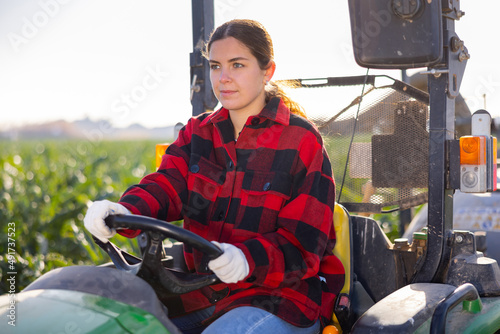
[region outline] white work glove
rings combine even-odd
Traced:
[[[104,243],[107,243],[109,238],[113,237],[116,233],[116,229],[111,229],[105,224],[104,219],[110,215],[121,214],[130,214],[130,211],[120,204],[116,203],[106,200],[97,201],[92,204],[88,210],[84,218],[84,225],[87,230],[94,236],[100,240]]]
[[[212,243],[218,246],[224,253],[216,259],[209,261],[208,266],[223,283],[235,283],[245,278],[249,273],[249,266],[243,251],[237,247],[230,244],[224,243],[220,244],[214,240]]]

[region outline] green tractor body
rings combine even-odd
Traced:
[[[11,298],[5,295],[0,297],[0,312],[3,320],[7,319],[10,312],[15,309],[16,321],[11,324],[2,324],[2,333],[51,333],[55,334],[70,333],[107,333],[111,334],[126,333],[170,333],[156,317],[144,310],[121,302],[97,295],[77,291],[54,289],[43,289],[24,292],[15,296],[15,305],[11,303]],[[11,304],[16,308],[9,309]]]

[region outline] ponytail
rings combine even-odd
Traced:
[[[266,104],[272,97],[279,97],[293,114],[300,116],[304,118],[308,118],[307,117],[303,108],[300,104],[291,99],[286,93],[284,89],[289,88],[296,88],[300,85],[295,81],[287,80],[289,81],[281,81],[277,82],[271,81],[266,85]]]

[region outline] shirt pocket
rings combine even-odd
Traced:
[[[215,202],[220,192],[225,179],[225,169],[218,165],[201,156],[193,154],[190,161],[188,172],[188,202],[185,211],[186,216],[195,221],[204,225],[208,225],[209,217],[211,217]]]
[[[235,228],[247,232],[252,232],[260,234],[271,232],[276,229],[276,224],[279,213],[282,208],[291,197],[292,187],[292,178],[289,174],[281,172],[246,171],[242,184],[241,200]]]

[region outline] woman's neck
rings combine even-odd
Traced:
[[[244,126],[249,116],[239,114],[236,110],[236,112],[229,111],[230,116],[234,129],[234,135],[235,139],[238,139],[238,137]]]
[[[244,110],[243,109],[239,110],[229,110],[229,114],[231,119],[232,124],[233,123],[235,139],[237,139],[245,124],[249,117],[257,115],[261,112],[265,105],[265,103],[261,103],[263,104],[255,108]]]

